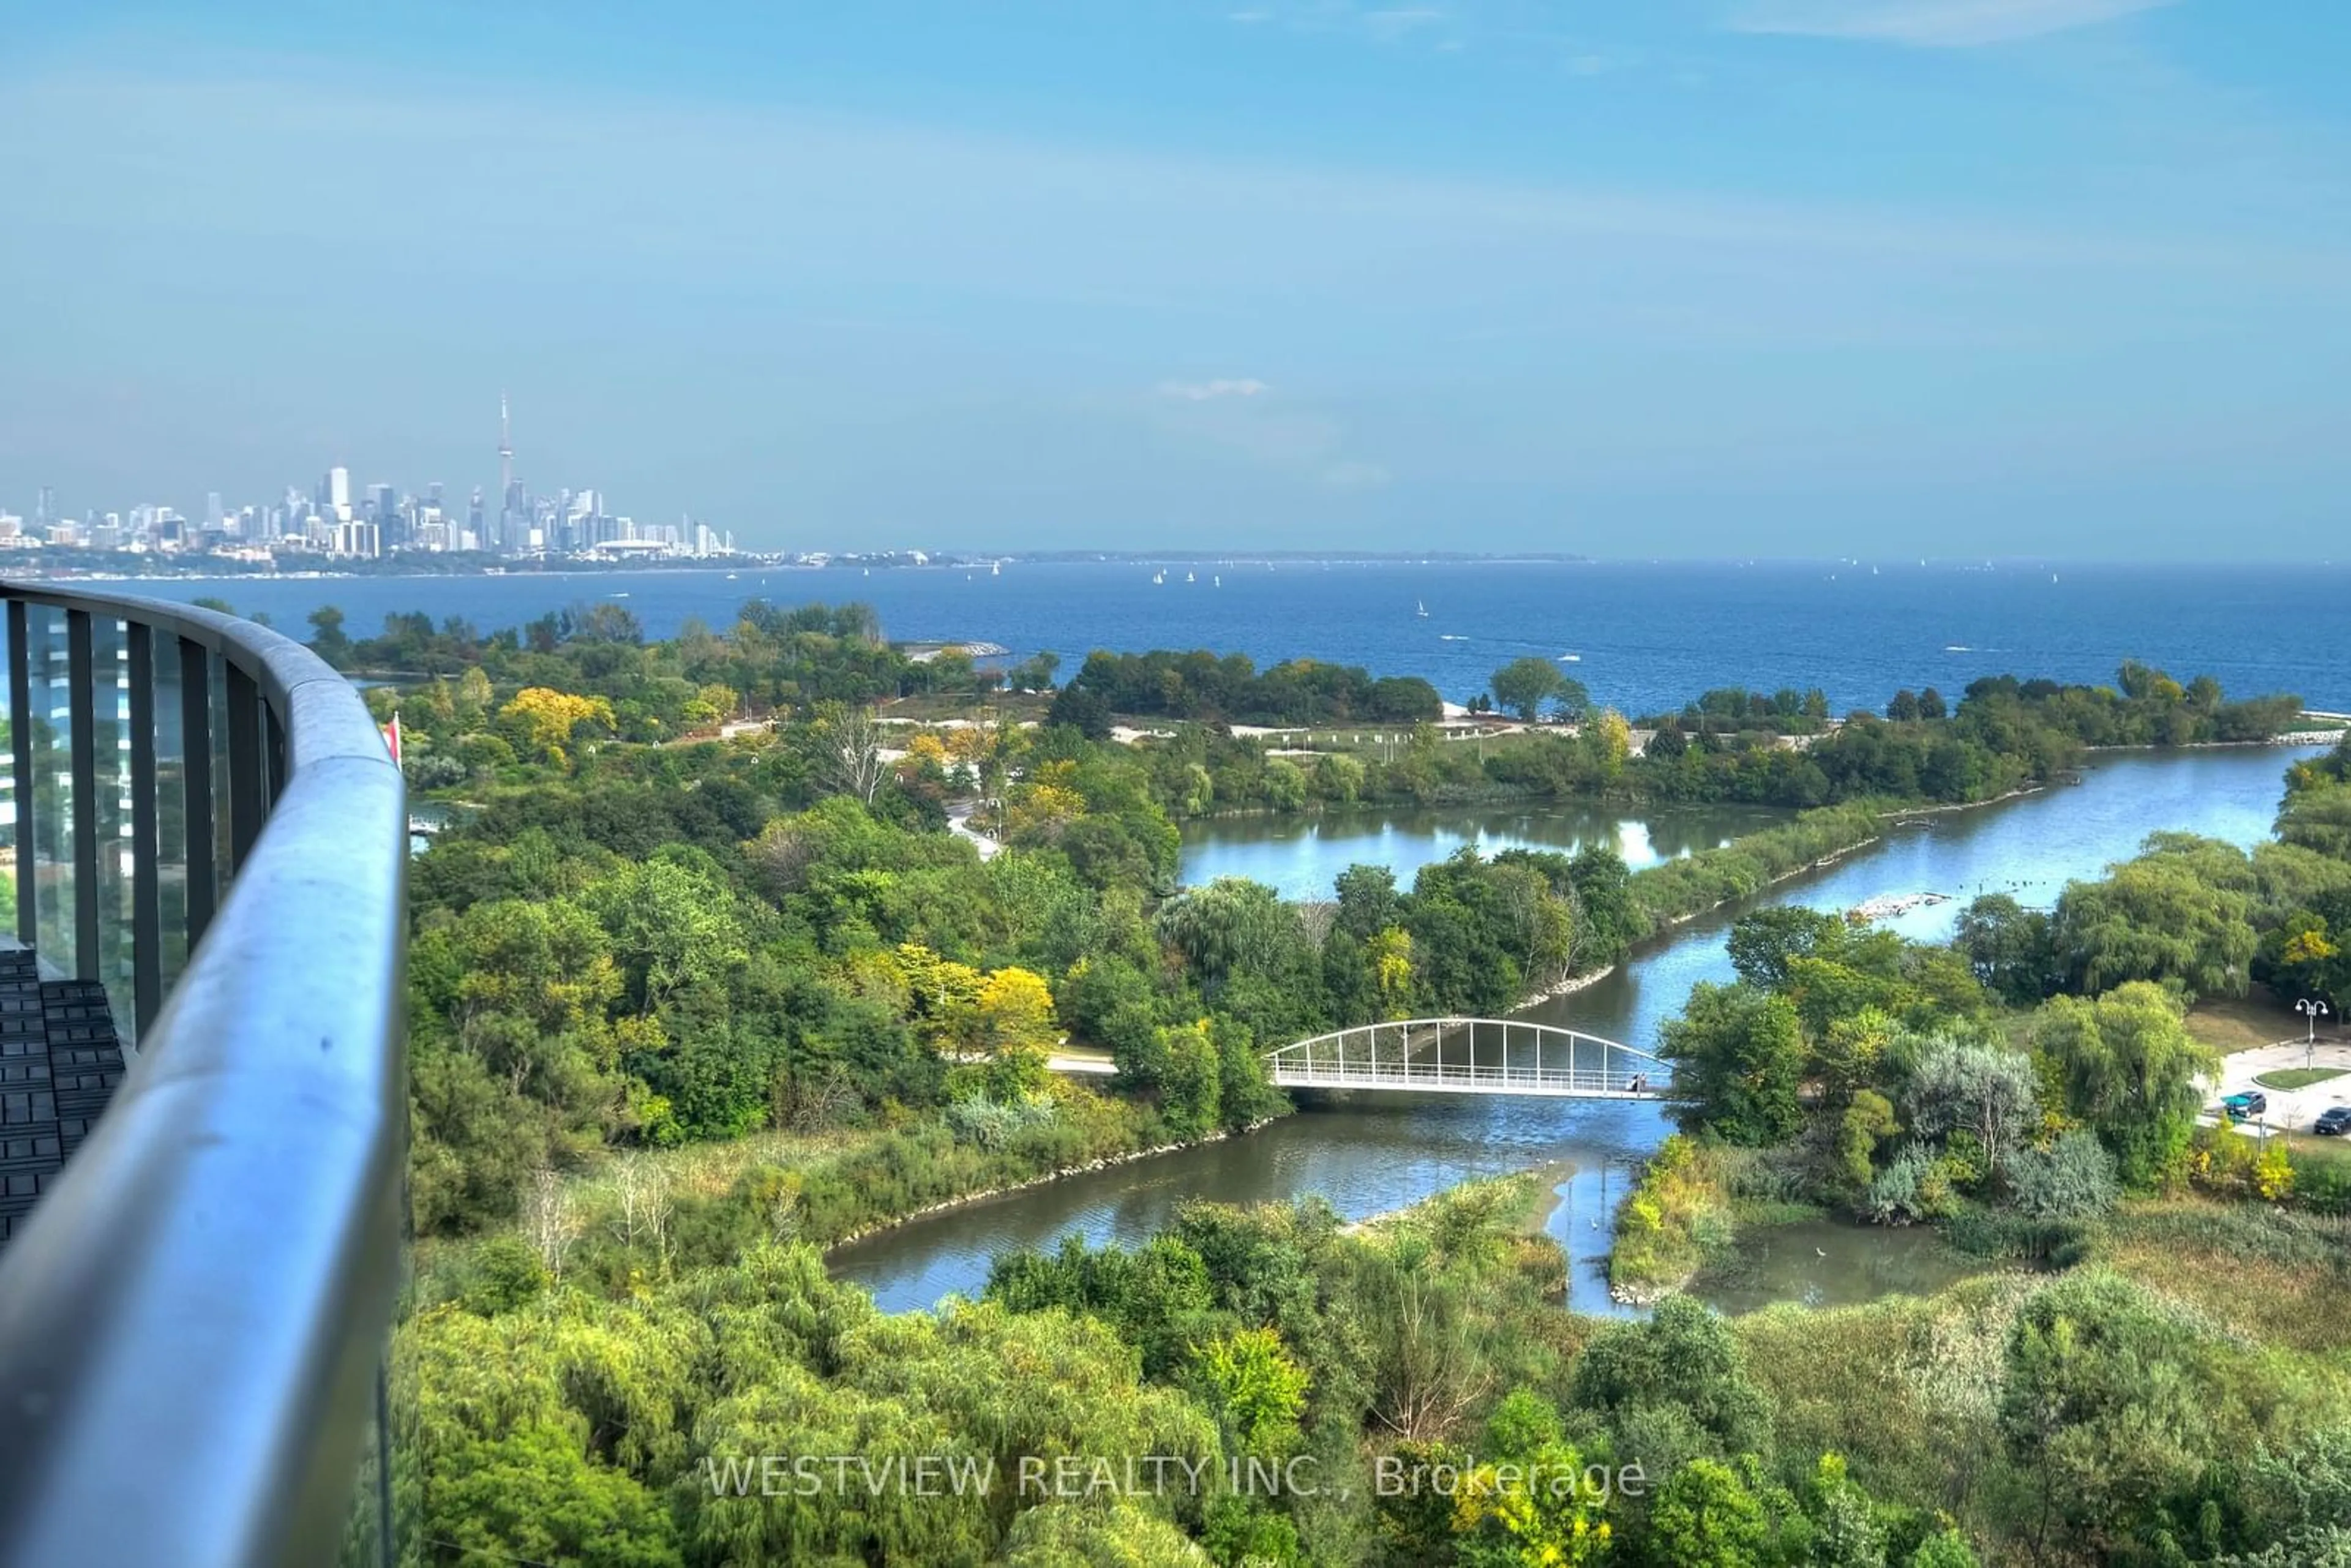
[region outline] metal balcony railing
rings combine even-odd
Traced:
[[[161,601],[0,581],[6,614],[8,774],[0,809],[13,852],[17,936],[46,971],[102,984],[134,1058],[110,1103],[0,1256],[0,1564],[200,1568],[395,1559],[383,1349],[404,1267],[406,1074],[402,1051],[405,828],[402,781],[357,692],[302,646],[246,621]]]

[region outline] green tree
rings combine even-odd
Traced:
[[[1867,1494],[1848,1478],[1844,1457],[1833,1453],[1821,1456],[1802,1501],[1811,1527],[1811,1542],[1805,1560],[1811,1568],[1886,1568],[1887,1535]]]
[[[595,1563],[620,1568],[675,1568],[684,1562],[668,1511],[659,1498],[628,1475],[590,1459],[577,1434],[548,1426],[521,1426],[496,1438],[456,1438],[434,1455],[430,1519],[440,1549],[486,1561]]]
[[[2290,794],[2278,820],[2277,830],[2282,841],[2307,848],[2338,861],[2351,861],[2351,783],[2318,783]]]
[[[1980,1568],[1980,1560],[1965,1538],[1955,1530],[1947,1529],[1922,1541],[1905,1561],[1904,1568]]]
[[[1687,1131],[1708,1128],[1731,1143],[1761,1145],[1780,1143],[1794,1135],[1802,1123],[1799,1092],[1805,1064],[1805,1049],[1798,1015],[1788,999],[1743,984],[1724,987],[1700,981],[1693,989],[1682,1015],[1664,1024],[1659,1055],[1675,1065],[1667,1091],[1677,1122]]]
[[[1726,1319],[1687,1294],[1667,1296],[1646,1321],[1612,1322],[1596,1333],[1574,1368],[1570,1402],[1602,1416],[1620,1437],[1620,1449],[1656,1473],[1667,1461],[1695,1453],[1729,1456],[1764,1449],[1770,1443],[1771,1408],[1747,1374],[1744,1353]],[[1625,1439],[1628,1433],[1682,1427],[1682,1454],[1655,1453]]]
[[[2039,1118],[2032,1063],[2023,1054],[2002,1048],[1966,1044],[1937,1037],[1920,1046],[1903,1095],[1908,1124],[1913,1134],[1941,1145],[1959,1134],[1966,1134],[1981,1153],[1988,1175],[2037,1127]]]
[[[1679,1468],[1659,1493],[1650,1511],[1646,1556],[1660,1568],[1767,1568],[1771,1563],[1772,1523],[1762,1503],[1731,1466],[1710,1458],[1696,1458]]]
[[[2020,1213],[2035,1219],[2067,1221],[2089,1218],[2113,1207],[2118,1189],[2114,1158],[2092,1133],[2077,1128],[2064,1132],[2045,1149],[2027,1145],[2015,1148],[2007,1158],[2005,1171],[2011,1192],[2011,1205]]]
[[[1314,791],[1323,799],[1338,804],[1353,804],[1358,799],[1366,779],[1366,771],[1361,760],[1345,753],[1325,753],[1315,763]]]
[[[1249,1028],[1236,1019],[1220,1016],[1210,1020],[1210,1033],[1218,1056],[1218,1101],[1223,1124],[1228,1131],[1238,1134],[1279,1113],[1285,1102],[1271,1082],[1266,1060]]]
[[[1298,1419],[1305,1405],[1310,1375],[1287,1351],[1277,1330],[1269,1326],[1238,1331],[1212,1341],[1197,1353],[1196,1366],[1225,1428],[1244,1452],[1271,1456],[1286,1453],[1298,1438]]]
[[[2101,1558],[2144,1535],[2165,1501],[2187,1490],[2205,1469],[2210,1427],[2191,1365],[2197,1355],[2187,1320],[2142,1288],[2109,1273],[2072,1274],[2035,1293],[2020,1311],[2008,1340],[1999,1407],[2000,1428],[2008,1449],[2036,1493],[2036,1517],[2025,1522],[2038,1544],[2052,1534]]]
[[[1211,994],[1238,971],[1267,967],[1276,955],[1300,946],[1303,938],[1295,914],[1271,887],[1239,877],[1224,877],[1186,891],[1163,904],[1154,921],[1157,935],[1182,956],[1186,965]]]
[[[2161,853],[2122,863],[2104,882],[2071,883],[2060,897],[2053,923],[2053,942],[2059,965],[2077,990],[2098,993],[2134,979],[2175,982],[2191,995],[2243,996],[2257,942],[2245,894],[2215,883],[2183,856]]]
[[[2035,1015],[2028,1031],[2032,1049],[2064,1095],[2067,1113],[2089,1127],[2114,1155],[2125,1186],[2144,1191],[2176,1172],[2185,1154],[2201,1102],[2197,1078],[2215,1066],[2211,1053],[2187,1034],[2179,1002],[2158,986],[2143,981],[2127,984],[2093,1000],[2061,996],[2049,999]]]
[[[344,630],[344,614],[338,607],[323,605],[311,612],[308,619],[314,632],[308,645],[319,658],[337,669],[350,669],[353,644]]]
[[[2013,1005],[2028,1005],[2046,996],[2058,978],[2057,961],[2049,915],[2026,908],[2006,894],[1980,895],[1959,916],[1952,945],[1965,956],[1980,983]]]
[[[1150,1512],[1136,1502],[1120,1500],[1106,1504],[1070,1500],[1027,1508],[1016,1515],[1005,1542],[1005,1568],[1209,1568],[1212,1559],[1172,1521]]]
[[[727,976],[748,961],[748,945],[734,894],[710,870],[668,857],[624,866],[589,891],[588,897],[611,936],[614,952],[627,970],[631,991],[645,1012],[657,1009],[684,989],[696,985],[722,985]]]
[[[1763,989],[1779,990],[1790,984],[1792,962],[1798,958],[1834,958],[1844,950],[1849,929],[1840,915],[1793,905],[1774,905],[1744,915],[1734,923],[1726,944],[1729,958],[1740,979]]]
[[[1873,1090],[1862,1090],[1855,1093],[1840,1119],[1837,1144],[1839,1170],[1848,1186],[1856,1193],[1867,1187],[1874,1175],[1874,1157],[1876,1148],[1901,1132],[1890,1102]]]
[[[1265,776],[1266,800],[1269,806],[1277,810],[1292,811],[1302,809],[1308,800],[1309,789],[1307,776],[1296,764],[1286,758],[1275,758],[1267,761]]]
[[[1217,1127],[1219,1122],[1222,1064],[1206,1022],[1161,1029],[1157,1051],[1163,1063],[1160,1079],[1163,1115],[1170,1132],[1182,1140],[1201,1138]]]
[[[1538,719],[1543,706],[1562,693],[1567,680],[1552,662],[1539,657],[1528,656],[1515,660],[1494,674],[1490,685],[1497,704],[1531,724]]]

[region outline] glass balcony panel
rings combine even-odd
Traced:
[[[128,635],[121,621],[98,615],[92,622],[92,728],[94,766],[93,821],[97,850],[99,950],[95,972],[105,988],[119,1036],[128,1040],[135,1027],[133,947],[133,862]]]
[[[19,813],[14,740],[25,716],[16,711],[12,643],[8,637],[0,634],[0,705],[5,705],[5,716],[0,716],[0,857],[5,857],[5,877],[0,877],[0,897],[5,900],[5,913],[0,913],[7,936],[21,936],[17,923],[16,894],[17,882],[27,873],[32,863],[27,845],[23,842],[23,819]]]
[[[30,716],[33,723],[33,865],[36,893],[36,947],[47,971],[69,975],[77,973],[78,936],[74,894],[75,852],[71,744],[71,687],[67,612],[44,605],[27,606]]]
[[[229,702],[226,664],[217,653],[207,657],[210,687],[209,712],[214,779],[213,793],[214,828],[213,852],[215,857],[215,885],[220,898],[225,898],[232,879],[233,857],[229,731]]]
[[[176,637],[157,632],[153,657],[156,754],[158,852],[157,870],[161,927],[161,984],[166,994],[184,971],[188,948],[187,935],[189,830],[186,793],[186,751],[180,645]]]

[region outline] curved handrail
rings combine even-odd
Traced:
[[[6,583],[0,597],[140,623],[208,648],[254,683],[283,733],[283,779],[223,899],[110,1105],[0,1263],[0,1563],[176,1564],[189,1568],[323,1561],[336,1553],[377,1400],[383,1346],[399,1288],[405,1216],[406,1074],[402,1043],[405,821],[402,781],[356,690],[301,645],[250,622],[175,603]]]
[[[1345,1027],[1287,1044],[1264,1053],[1270,1061],[1290,1053],[1374,1031],[1397,1030],[1406,1032],[1424,1029],[1496,1028],[1586,1041],[1665,1066],[1663,1060],[1649,1052],[1583,1031],[1532,1020],[1458,1016],[1384,1020]]]

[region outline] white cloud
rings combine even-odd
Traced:
[[[1729,27],[1740,32],[1794,35],[1878,42],[1915,47],[1967,47],[2013,41],[2110,21],[2174,4],[2177,0],[1753,0],[1730,18]]]
[[[1216,379],[1204,382],[1169,382],[1162,383],[1159,390],[1163,395],[1186,401],[1199,402],[1232,397],[1253,398],[1272,391],[1268,383],[1254,378]]]

